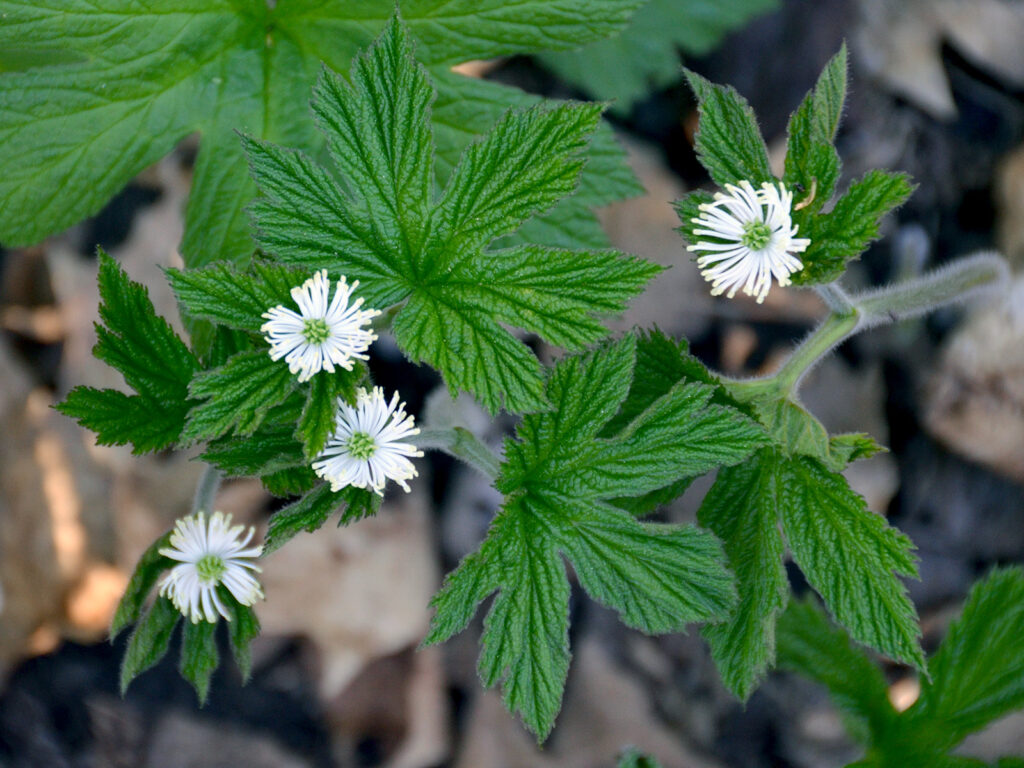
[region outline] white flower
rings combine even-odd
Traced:
[[[243,525],[230,527],[231,516],[216,511],[208,520],[202,511],[194,515],[178,520],[170,537],[170,547],[159,549],[160,554],[179,562],[160,583],[160,595],[168,597],[179,611],[194,623],[201,621],[216,622],[218,613],[230,622],[231,616],[218,594],[218,586],[222,584],[241,605],[249,606],[264,597],[261,587],[250,571],[260,572],[260,568],[250,561],[260,555],[261,546],[246,548],[255,533],[252,527],[242,539]]]
[[[358,285],[358,280],[348,285],[344,276],[339,279],[333,300],[329,302],[330,283],[326,270],[321,270],[301,285],[291,290],[291,296],[300,309],[298,313],[280,304],[261,315],[269,321],[260,327],[270,345],[270,357],[275,361],[284,358],[293,374],[298,373],[299,382],[306,381],[322,369],[334,372],[336,365],[347,370],[352,370],[354,359],[369,359],[365,352],[377,336],[363,327],[381,312],[373,309],[362,310],[363,299],[359,298],[350,304],[350,299]]]
[[[690,220],[698,226],[693,234],[712,238],[689,246],[689,252],[706,252],[697,258],[702,276],[712,283],[712,296],[727,292],[731,299],[739,289],[763,302],[774,276],[780,286],[788,285],[792,274],[802,269],[804,264],[792,254],[802,252],[811,244],[809,239],[795,237],[799,228],[793,225],[791,217],[792,194],[781,184],[764,183],[760,190],[755,190],[749,181],[744,180],[737,185],[725,185],[729,194],[717,193],[713,202],[700,205],[700,217]]]
[[[413,417],[404,411],[405,403],[399,403],[399,394],[395,392],[390,402],[386,403],[382,388],[376,387],[369,393],[363,388],[358,389],[357,403],[354,408],[339,398],[335,427],[325,446],[312,466],[317,475],[331,483],[332,490],[337,491],[348,485],[363,488],[370,488],[379,495],[383,495],[383,489],[388,478],[399,483],[407,493],[411,489],[405,481],[418,475],[417,471],[408,457],[424,456],[414,445],[400,441],[420,433]]]

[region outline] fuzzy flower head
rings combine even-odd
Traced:
[[[329,299],[331,284],[326,270],[321,270],[301,285],[291,290],[291,296],[300,309],[298,313],[280,304],[261,315],[268,321],[260,327],[270,345],[270,357],[275,361],[284,358],[293,374],[298,374],[299,382],[306,381],[321,370],[334,371],[337,366],[351,371],[354,359],[369,359],[365,352],[377,336],[365,327],[381,312],[373,309],[362,310],[363,298],[350,300],[359,283],[355,280],[350,286],[343,275],[338,281],[333,300]]]
[[[792,274],[802,269],[804,264],[793,254],[802,252],[811,244],[809,239],[796,237],[798,227],[793,225],[791,216],[792,194],[781,184],[765,183],[756,191],[749,181],[743,180],[737,185],[726,185],[727,194],[717,193],[713,202],[700,205],[700,216],[691,220],[695,225],[694,234],[708,238],[688,247],[688,251],[702,253],[697,259],[703,277],[712,283],[712,295],[727,294],[731,299],[740,288],[761,303],[768,294],[773,276],[780,286],[788,285]]]
[[[381,496],[387,479],[395,480],[407,492],[411,491],[406,481],[418,474],[409,458],[423,456],[423,452],[404,440],[419,433],[413,417],[405,412],[405,402],[399,402],[399,394],[395,392],[389,404],[385,399],[382,388],[376,386],[370,393],[360,387],[355,407],[339,399],[334,431],[312,467],[316,474],[330,483],[335,492],[348,485],[363,488],[369,488]]]
[[[247,547],[255,532],[253,527],[243,537],[244,525],[231,527],[231,516],[218,511],[208,518],[202,512],[178,520],[170,537],[170,546],[159,550],[160,554],[178,562],[163,579],[160,586],[160,595],[168,597],[179,611],[194,624],[202,620],[215,623],[219,615],[230,621],[231,616],[218,593],[218,587],[222,584],[241,605],[249,606],[264,597],[261,587],[251,572],[262,570],[251,561],[261,554],[261,546]]]

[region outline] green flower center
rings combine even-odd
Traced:
[[[323,344],[330,336],[330,328],[324,319],[318,318],[305,320],[302,333],[307,342],[311,344]]]
[[[213,582],[218,582],[227,569],[226,565],[223,559],[219,556],[211,554],[207,554],[198,560],[195,565],[198,574],[201,581],[206,583]]]
[[[741,240],[743,245],[752,250],[760,250],[764,248],[769,244],[772,234],[771,228],[765,223],[761,221],[754,220],[744,223],[744,231]]]
[[[348,452],[355,458],[361,460],[367,460],[373,456],[377,447],[374,438],[368,434],[363,432],[355,432],[349,439],[347,445]]]

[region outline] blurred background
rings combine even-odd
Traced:
[[[94,218],[36,247],[0,252],[0,766],[184,768],[188,766],[453,768],[612,767],[621,748],[635,744],[671,768],[840,766],[858,757],[824,691],[788,675],[773,675],[744,707],[724,690],[699,634],[647,638],[626,628],[594,602],[574,594],[571,638],[575,656],[558,725],[543,751],[503,708],[497,693],[482,691],[474,669],[480,620],[441,649],[416,650],[430,618],[426,607],[442,576],[479,542],[501,497],[481,479],[442,456],[428,455],[412,493],[389,495],[378,518],[301,536],[266,561],[253,679],[244,689],[232,664],[221,666],[203,710],[174,668],[175,651],[120,698],[116,678],[124,638],[109,644],[105,632],[135,559],[188,508],[202,466],[185,453],[132,457],[127,448],[105,448],[49,407],[75,385],[121,386],[116,374],[90,356],[97,310],[95,246],[109,249],[169,319],[178,313],[160,268],[175,264],[196,144],[194,138],[142,174]],[[770,371],[824,311],[812,292],[774,289],[766,301],[713,299],[686,254],[669,201],[709,181],[694,157],[695,104],[678,77],[679,60],[715,81],[733,84],[752,104],[780,167],[786,120],[844,38],[851,49],[851,89],[838,142],[847,182],[875,166],[909,172],[919,186],[911,202],[886,221],[884,236],[843,279],[851,290],[904,278],[981,249],[999,249],[1022,274],[1024,238],[1024,3],[1000,0],[752,0],[721,28],[691,35],[670,25],[673,3],[655,1],[624,44],[651,51],[619,61],[608,50],[467,64],[460,70],[553,97],[618,98],[609,115],[647,193],[600,212],[614,245],[670,267],[613,327],[652,326],[687,337],[702,360],[734,376]],[[926,649],[934,648],[973,582],[994,564],[1024,562],[1024,278],[1018,278],[1009,302],[969,305],[859,336],[813,372],[802,389],[805,403],[832,431],[868,431],[892,451],[852,466],[847,477],[873,508],[910,535],[919,548],[921,579],[908,585],[923,620]],[[451,407],[430,371],[409,366],[384,338],[375,348],[374,376],[388,390],[400,385],[412,413]],[[280,505],[252,480],[225,483],[216,506],[258,526]],[[1024,717],[1017,714],[970,738],[964,751],[982,758],[1024,753]],[[460,415],[495,445],[506,428],[460,400]],[[894,704],[907,707],[917,694],[914,678],[895,666],[888,670]],[[697,483],[661,519],[691,522],[707,483]]]

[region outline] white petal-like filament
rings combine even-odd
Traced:
[[[248,547],[256,531],[251,526],[246,534],[243,525],[231,527],[231,516],[216,512],[208,518],[202,511],[194,515],[178,520],[170,537],[170,546],[159,550],[160,554],[178,562],[163,579],[160,586],[160,594],[169,598],[178,610],[193,623],[201,621],[216,622],[219,615],[230,621],[231,615],[218,592],[218,586],[222,584],[236,601],[244,606],[250,606],[264,597],[261,586],[252,573],[262,570],[252,561],[261,554],[261,546]]]
[[[766,181],[758,191],[745,179],[737,185],[726,185],[727,194],[717,193],[713,202],[700,206],[700,215],[691,221],[696,225],[693,234],[707,238],[687,247],[689,251],[701,254],[697,259],[703,277],[712,283],[712,296],[726,293],[730,299],[740,290],[762,302],[769,292],[772,278],[781,286],[790,285],[792,274],[803,269],[803,263],[794,254],[803,252],[811,244],[809,239],[796,237],[799,228],[791,223],[792,195],[783,184],[775,185]]]

